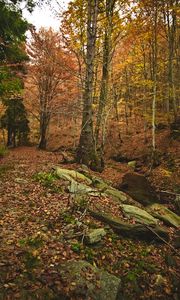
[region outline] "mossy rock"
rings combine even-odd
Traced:
[[[120,279],[113,275],[112,275],[105,271],[93,266],[89,263],[85,261],[79,260],[81,261],[69,261],[64,263],[59,266],[59,274],[63,282],[69,287],[70,287],[69,291],[71,299],[82,299],[103,300],[107,299],[110,300],[116,300],[116,296],[120,285]]]
[[[91,216],[111,226],[113,230],[123,236],[130,237],[130,238],[144,240],[149,241],[156,240],[162,242],[164,242],[164,240],[168,241],[169,239],[169,234],[166,228],[162,227],[163,226],[155,225],[153,223],[153,226],[144,224],[130,224],[121,219],[122,218],[112,216],[112,215],[100,212],[92,211],[93,210],[88,210]]]
[[[68,188],[69,192],[73,194],[82,194],[97,195],[97,196],[99,195],[99,191],[94,188],[91,187],[85,184],[77,182],[78,181],[73,180],[72,179]]]
[[[154,217],[144,210],[134,206],[130,205],[121,205],[121,208],[126,217],[132,218],[137,222],[141,224],[152,225],[156,225],[158,222],[158,220],[154,218]]]
[[[112,199],[121,203],[132,204],[139,206],[141,205],[134,200],[127,194],[122,191],[120,191],[117,189],[116,189],[109,185],[110,184],[97,177],[93,177],[95,178],[92,178],[93,186],[98,189],[98,190],[106,195],[111,197]]]
[[[89,245],[95,244],[101,241],[102,239],[106,234],[106,232],[104,228],[95,228],[97,229],[93,229],[89,230],[89,233],[88,231],[85,237],[85,243],[87,244],[91,244]]]
[[[83,182],[87,184],[91,184],[92,183],[91,179],[82,174],[78,172],[73,170],[65,169],[57,167],[55,168],[55,172],[57,176],[58,177],[62,179],[69,180],[67,181],[72,181],[72,179],[76,180],[77,181]]]
[[[148,207],[148,211],[155,217],[161,220],[166,224],[172,226],[176,228],[180,227],[180,217],[176,214],[163,205],[161,204],[156,203]]]

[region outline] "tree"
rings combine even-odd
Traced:
[[[100,87],[100,92],[98,105],[97,120],[96,124],[95,133],[96,144],[98,144],[99,139],[99,135],[102,124],[105,120],[104,111],[107,103],[108,97],[109,85],[109,81],[110,65],[112,57],[112,41],[113,21],[114,9],[116,1],[117,0],[106,0],[105,3],[105,26],[103,42],[103,50],[102,71],[102,75]],[[104,138],[103,136],[102,141],[100,148],[101,148],[101,153],[103,153],[104,149]]]
[[[84,0],[78,1],[76,0],[70,3],[67,12],[64,13],[63,28],[62,28],[65,41],[68,47],[74,52],[78,62],[79,68],[79,75],[81,84],[83,104],[83,112],[81,132],[79,145],[77,153],[77,160],[95,168],[103,169],[103,151],[105,139],[105,126],[107,118],[107,107],[109,102],[110,78],[110,68],[114,50],[120,33],[120,25],[121,23],[118,11],[119,9],[119,2],[115,0],[107,1],[89,2]],[[91,11],[91,15],[89,18],[89,11]],[[85,35],[85,27],[87,31]],[[91,83],[87,83],[89,79]],[[116,4],[118,4],[116,9]]]
[[[27,56],[25,52],[24,44],[25,40],[25,33],[28,28],[28,24],[23,18],[22,20],[22,15],[15,5],[6,3],[6,1],[1,1],[0,4],[0,97],[7,97],[13,93],[18,92],[22,88],[22,83],[20,79],[17,75],[23,68],[22,63],[27,60]]]
[[[177,30],[177,17],[178,1],[176,0],[171,0],[169,1],[163,1],[162,6],[164,21],[165,30],[167,38],[168,44],[168,90],[167,107],[167,111],[169,114],[169,108],[171,104],[173,108],[174,117],[175,123],[177,119],[177,106],[176,99],[175,86],[174,73],[175,57]]]
[[[78,161],[94,169],[101,168],[101,162],[99,166],[98,156],[96,152],[96,148],[95,144],[93,128],[93,91],[94,71],[96,50],[97,26],[98,13],[98,9],[99,1],[97,0],[88,0],[87,29],[87,40],[86,63],[86,69],[85,84],[85,88],[83,98],[83,113],[81,131],[79,144],[77,153],[77,157]]]
[[[29,66],[28,78],[26,82],[26,91],[31,88],[32,95],[34,100],[33,105],[34,109],[37,105],[37,110],[38,114],[37,116],[39,123],[39,142],[38,147],[41,149],[46,149],[47,141],[47,133],[49,125],[51,118],[56,112],[60,105],[59,100],[61,95],[64,91],[64,87],[68,81],[73,80],[73,72],[74,64],[72,59],[70,53],[64,50],[61,44],[60,34],[54,32],[52,29],[46,30],[42,28],[37,34],[34,30],[32,33],[32,39],[31,44],[28,45],[28,53],[31,59]]]
[[[5,128],[6,129],[8,133],[7,142],[7,146],[11,146],[16,147],[16,145],[23,145],[27,143],[28,141],[29,128],[28,123],[27,116],[24,104],[23,103],[23,99],[19,97],[15,98],[14,98],[6,100],[5,103],[6,109],[4,114],[1,118],[0,120],[1,128]]]

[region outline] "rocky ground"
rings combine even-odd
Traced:
[[[128,239],[113,231],[110,226],[92,217],[89,213],[86,204],[90,202],[91,208],[100,207],[102,211],[108,212],[125,220],[124,215],[119,212],[119,206],[109,197],[102,195],[93,195],[88,199],[74,197],[66,188],[63,180],[56,177],[52,171],[60,162],[62,158],[59,153],[44,152],[28,147],[10,150],[8,155],[0,160],[0,250],[0,299],[6,300],[17,299],[89,299],[109,299],[109,294],[99,296],[99,298],[92,298],[93,290],[102,291],[100,269],[107,271],[105,277],[113,275],[117,277],[108,277],[107,281],[112,280],[118,291],[117,299],[179,299],[178,285],[179,281],[178,268],[179,256],[176,248],[172,247],[171,240],[167,243],[158,243],[154,241],[149,242],[140,240]],[[113,185],[117,186],[120,182],[123,174],[129,169],[126,164],[109,161],[105,171],[100,175],[104,179],[111,180]],[[85,264],[79,272],[83,272],[85,276],[81,287],[81,291],[77,291],[77,282],[65,266],[67,261],[81,261]],[[92,229],[103,228],[105,233],[98,243],[90,244],[85,239],[85,231]],[[159,189],[168,182],[173,183],[169,173],[164,174],[160,169],[166,169],[162,166],[157,168],[151,180],[155,186],[157,182],[156,174],[160,168],[158,177]],[[168,233],[172,239],[175,229],[168,227]],[[64,166],[68,168],[79,169],[78,165],[73,164]],[[90,294],[86,293],[90,283],[92,290]],[[132,219],[131,224],[137,223]],[[86,266],[85,261],[91,264]],[[174,205],[168,203],[169,207]]]

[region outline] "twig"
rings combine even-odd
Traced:
[[[163,238],[150,227],[147,225],[143,223],[144,226],[153,233],[161,240],[166,244],[179,256],[179,252],[170,244]]]
[[[176,196],[180,196],[180,194],[172,193],[174,192],[165,191],[161,190],[160,192],[159,190],[159,193],[163,193]]]

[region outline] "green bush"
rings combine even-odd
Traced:
[[[55,174],[53,173],[40,172],[38,173],[33,175],[33,179],[36,181],[40,182],[40,184],[41,184],[45,187],[49,189],[53,192],[61,192],[61,188],[57,186],[54,182],[55,180],[56,182],[57,178]]]

